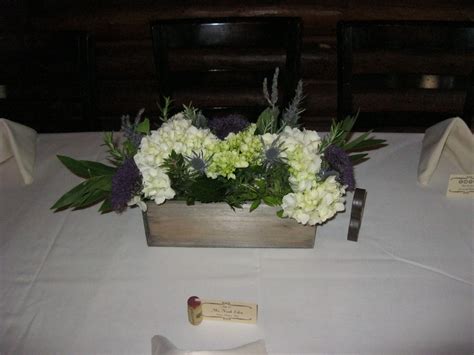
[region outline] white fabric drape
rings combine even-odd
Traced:
[[[0,117],[0,163],[1,163],[12,157],[15,159],[19,170],[25,184],[31,184],[33,181],[34,166],[36,151],[36,140],[37,134],[35,130],[15,122]]]
[[[474,136],[464,121],[460,117],[455,117],[441,122],[427,129],[423,141],[418,170],[418,180],[423,186],[428,184],[441,159],[447,159],[453,162],[460,168],[463,173],[470,174],[474,173]]]

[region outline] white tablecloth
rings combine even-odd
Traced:
[[[325,225],[318,228],[315,248],[303,250],[167,248],[147,248],[141,213],[135,208],[124,213],[100,215],[95,207],[85,210],[54,213],[49,209],[56,199],[80,180],[61,166],[56,154],[68,155],[80,159],[104,159],[106,153],[101,145],[102,135],[97,133],[39,135],[34,183],[24,186],[14,162],[10,160],[0,166],[0,354],[150,354],[152,335],[163,334],[182,349],[214,349],[238,346],[261,338],[265,339],[268,353],[315,354],[320,353],[473,354],[473,199],[447,199],[445,195],[448,174],[457,172],[454,166],[443,164],[426,189],[416,183],[417,165],[423,136],[419,134],[378,134],[388,140],[389,146],[371,153],[371,159],[356,168],[358,186],[368,189],[367,205],[358,243],[346,241],[350,208]],[[187,322],[186,301],[191,294],[210,299],[222,299],[259,303],[259,317],[257,325],[205,321],[198,327]],[[348,208],[352,197],[348,195]]]

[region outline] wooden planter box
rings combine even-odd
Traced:
[[[152,202],[147,204],[148,208],[147,212],[143,213],[145,229],[148,246],[193,247],[239,247],[262,248],[313,248],[316,230],[315,226],[304,226],[289,218],[280,218],[276,216],[277,208],[261,205],[255,210],[249,213],[249,206],[239,209],[232,210],[226,203],[196,204],[188,207],[183,201],[168,201],[160,206]]]

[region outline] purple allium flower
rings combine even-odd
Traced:
[[[340,174],[337,179],[341,184],[347,185],[347,189],[350,191],[354,190],[355,186],[354,169],[349,157],[347,153],[341,148],[337,146],[333,145],[329,145],[324,152],[324,157],[329,166]]]
[[[127,206],[128,201],[129,201],[139,189],[141,181],[140,172],[133,158],[129,158],[124,161],[123,165],[120,166],[112,178],[111,201],[112,209],[118,212],[122,212]]]
[[[227,116],[216,117],[209,121],[209,127],[214,134],[220,139],[224,139],[230,133],[237,133],[244,130],[250,124],[248,120],[243,116],[238,114],[231,114]]]

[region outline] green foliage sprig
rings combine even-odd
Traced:
[[[111,192],[112,178],[116,171],[116,168],[105,165],[101,163],[91,161],[77,160],[64,156],[59,155],[58,159],[74,174],[85,179],[85,180],[62,196],[51,208],[56,211],[62,210],[67,208],[78,209],[85,208],[107,199]],[[110,210],[108,202],[104,202],[98,211],[105,212]]]
[[[192,122],[192,125],[198,128],[207,128],[208,126],[208,121],[206,117],[202,114],[202,111],[192,106],[192,102],[188,105],[183,105],[183,112],[184,116]]]
[[[166,122],[168,121],[171,110],[172,104],[172,99],[169,97],[164,97],[164,102],[162,106],[161,107],[159,103],[158,106],[158,107],[160,114],[159,118],[162,122]]]
[[[347,116],[343,121],[337,121],[333,120],[330,131],[322,140],[320,148],[320,152],[323,152],[330,145],[338,146],[347,152],[353,164],[361,163],[367,159],[368,153],[353,153],[359,151],[366,151],[384,146],[386,141],[382,139],[377,139],[371,136],[372,130],[361,134],[356,138],[352,139],[352,130],[360,112],[358,112],[353,116]]]
[[[64,156],[58,155],[58,159],[74,174],[85,180],[64,194],[51,208],[56,211],[62,210],[67,208],[78,209],[85,208],[101,202],[103,203],[98,210],[103,213],[110,212],[112,209],[110,202],[110,198],[112,190],[112,179],[119,167],[123,164],[125,160],[133,157],[136,153],[138,149],[138,140],[140,136],[149,134],[150,130],[150,123],[148,119],[141,120],[142,109],[138,114],[133,123],[131,123],[128,116],[122,116],[122,131],[125,136],[121,140],[115,140],[112,132],[104,133],[104,144],[107,148],[108,160],[113,166],[106,165],[98,162],[79,160]]]

